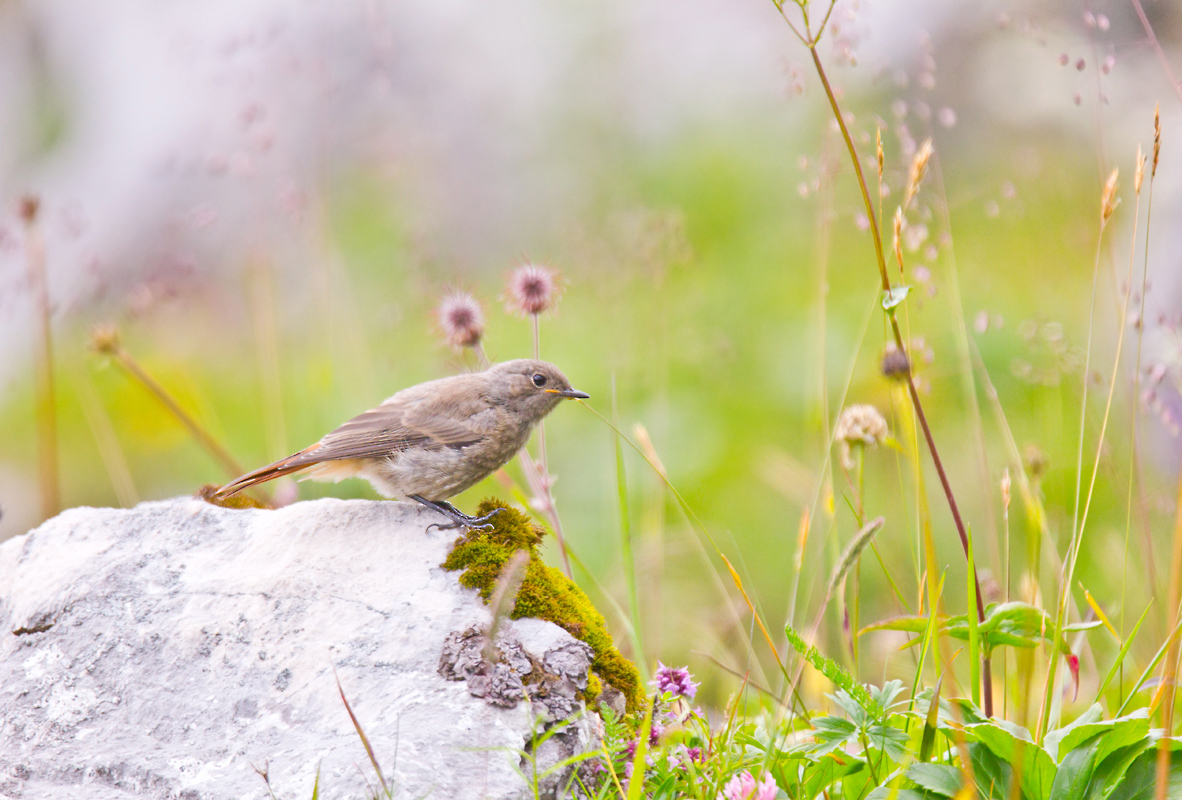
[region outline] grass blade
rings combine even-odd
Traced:
[[[341,698],[357,732],[363,744],[383,790],[387,796],[391,795],[392,791],[386,782],[373,749],[358,719],[354,713],[345,695],[334,665],[334,675]]]
[[[1096,696],[1096,702],[1099,702],[1105,690],[1120,668],[1136,636],[1152,605],[1151,602],[1146,608],[1123,644],[1111,668],[1098,690]]]
[[[971,528],[967,528],[968,543],[967,554],[968,563],[967,574],[967,594],[968,598],[967,607],[971,610],[966,614],[969,630],[969,647],[971,686],[971,692],[974,705],[980,707],[980,678],[981,656],[978,621],[977,616],[971,612],[978,604],[976,581],[975,560]]]

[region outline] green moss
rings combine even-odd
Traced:
[[[624,694],[628,714],[636,713],[640,709],[643,698],[638,671],[615,647],[602,616],[582,591],[559,571],[541,562],[538,550],[544,531],[532,524],[528,516],[494,499],[486,499],[479,507],[478,515],[484,515],[496,508],[505,509],[492,519],[492,531],[468,530],[456,544],[442,566],[449,570],[463,570],[459,580],[461,585],[478,590],[485,601],[490,598],[505,564],[519,548],[530,552],[530,560],[510,618],[533,617],[553,622],[590,646],[593,652],[592,672],[585,696],[590,703],[602,692],[602,680]]]

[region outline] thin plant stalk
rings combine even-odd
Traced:
[[[192,416],[180,404],[121,344],[114,328],[99,328],[91,336],[91,346],[96,352],[109,357],[159,401],[190,433],[196,440],[222,467],[231,479],[246,472],[227,450]],[[270,503],[267,495],[253,487],[250,492]]]
[[[1121,593],[1121,631],[1124,632],[1129,542],[1135,493],[1140,487],[1139,406],[1144,324],[1146,302],[1149,244],[1151,231],[1153,190],[1160,147],[1160,110],[1155,108],[1154,125],[1155,129],[1154,148],[1151,157],[1145,234],[1136,331],[1136,352],[1133,369],[1133,380],[1130,401],[1130,435],[1131,449],[1129,469],[1129,487],[1126,505],[1126,521],[1125,554]],[[1138,505],[1143,537],[1143,552],[1146,583],[1150,594],[1151,602],[1158,598],[1154,565],[1152,534],[1146,519],[1144,498],[1140,496]],[[1123,694],[1123,669],[1122,665],[1119,687]]]
[[[38,221],[39,200],[34,197],[24,197],[21,202],[20,212],[25,225],[25,251],[29,283],[32,288],[36,325],[34,361],[36,406],[36,424],[38,448],[38,483],[42,517],[47,519],[57,514],[61,507],[55,382],[54,378],[52,332],[45,245]]]
[[[583,400],[578,400],[615,433],[647,463],[673,497],[687,525],[699,535],[691,538],[706,565],[719,596],[725,600],[725,607],[730,613],[736,630],[744,631],[743,619],[739,617],[719,573],[702,543],[703,538],[724,562],[730,572],[733,581],[737,580],[738,575],[699,516],[676,488],[666,473],[651,460],[645,451],[623,433],[618,427]],[[750,600],[744,593],[744,599],[755,614],[761,628],[767,630]],[[773,654],[783,674],[785,671],[777,650],[768,638]],[[756,668],[760,673],[758,677],[766,681],[760,662],[756,661]],[[752,647],[752,640],[748,637],[743,644]],[[737,585],[743,593],[741,582]]]
[[[832,474],[832,452],[837,439],[836,424],[827,428],[828,438],[820,477],[815,488],[809,508],[808,518],[805,524],[814,525],[819,513],[819,507],[827,485],[833,491],[834,481]],[[799,596],[801,570],[797,569],[794,573],[787,617],[789,624],[795,625],[797,600]],[[840,400],[837,407],[844,407],[850,391],[857,366],[856,354],[851,360]],[[859,344],[864,341],[876,308],[879,308],[877,292],[869,305],[858,339]]]
[[[831,3],[815,35],[809,29],[807,7],[802,5],[805,37],[801,35],[784,13],[783,5],[776,3],[781,15],[807,48],[847,148],[869,220],[884,297],[890,297],[892,292],[877,215],[869,191],[857,150],[817,50],[818,41],[835,5]],[[944,493],[967,560],[969,546],[966,528],[920,401],[909,365],[902,377],[906,383],[912,404]],[[982,671],[984,709],[987,717],[992,715],[992,682],[990,665],[986,661]],[[907,352],[896,315],[888,311],[887,315],[894,340],[901,354]],[[973,578],[976,585],[976,608],[979,622],[984,620],[984,607],[978,576],[974,574]]]
[[[137,490],[126,458],[115,434],[111,420],[98,396],[85,366],[75,365],[72,374],[74,388],[84,415],[90,428],[117,499],[122,507],[131,508],[139,502]]]
[[[564,572],[567,577],[573,579],[562,522],[558,512],[552,490],[553,479],[549,470],[544,422],[538,422],[539,463],[535,466],[526,448],[522,452],[522,460],[527,478],[542,504],[542,510],[551,522],[559,550]],[[540,358],[540,331],[539,314],[535,313],[531,317],[535,360]]]
[[[1107,401],[1096,446],[1096,455],[1086,496],[1082,496],[1084,450],[1087,416],[1089,377],[1102,245],[1105,231],[1115,205],[1115,196],[1117,171],[1113,170],[1106,184],[1101,204],[1101,219],[1094,260],[1092,294],[1084,369],[1077,457],[1074,511],[1071,538],[1061,571],[1058,599],[1056,605],[1056,620],[1054,642],[1058,642],[1065,623],[1068,597],[1081,545],[1102,451],[1118,370],[1125,329],[1123,322],[1127,309],[1129,286],[1125,299],[1125,309],[1122,313],[1114,366]],[[1036,735],[1036,742],[1049,730],[1053,688],[1056,684],[1059,653],[1058,647],[1052,647]]]
[[[1167,656],[1164,663],[1162,685],[1164,691],[1160,720],[1165,734],[1162,738],[1157,763],[1157,798],[1164,798],[1170,764],[1170,747],[1169,738],[1173,733],[1173,719],[1174,715],[1179,652],[1179,638],[1176,632],[1180,625],[1180,604],[1182,600],[1182,471],[1180,471],[1176,499],[1176,510],[1170,567],[1169,609],[1172,615],[1171,626],[1174,632],[1171,637]]]
[[[617,497],[620,516],[621,550],[625,580],[628,593],[629,609],[638,649],[636,660],[645,660],[644,652],[641,646],[642,632],[635,563],[635,557],[629,511],[627,481],[622,443],[618,434],[614,439],[617,479]],[[613,376],[612,385],[612,406],[613,416],[618,427],[618,412],[616,400],[615,383]]]

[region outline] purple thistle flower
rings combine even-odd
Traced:
[[[527,316],[537,316],[553,306],[561,292],[557,271],[544,266],[533,264],[525,264],[514,270],[509,279],[506,294],[507,307],[511,311]]]
[[[659,662],[654,682],[658,690],[662,692],[668,692],[692,701],[699,685],[691,681],[692,676],[686,667],[678,668],[667,667]]]
[[[478,347],[484,332],[484,317],[479,303],[471,294],[453,290],[444,297],[436,312],[440,327],[449,345],[458,349],[464,347]]]

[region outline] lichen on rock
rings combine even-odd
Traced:
[[[558,570],[545,564],[538,553],[545,531],[532,523],[528,516],[495,499],[485,499],[480,506],[477,514],[483,516],[498,508],[504,509],[491,519],[493,530],[470,529],[458,540],[442,565],[447,570],[463,570],[459,579],[461,585],[478,590],[485,601],[489,600],[506,563],[520,548],[529,551],[530,560],[514,606],[509,615],[511,619],[536,618],[554,623],[592,648],[592,673],[582,696],[589,704],[601,698],[603,683],[622,694],[628,715],[637,713],[643,700],[638,671],[616,648],[603,618],[583,591]]]

